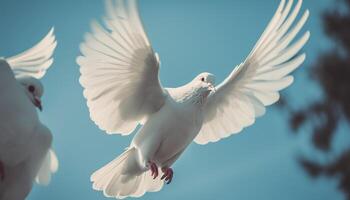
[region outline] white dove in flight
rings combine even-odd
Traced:
[[[187,84],[177,88],[166,88],[161,85],[159,78],[160,61],[158,55],[152,48],[139,16],[136,0],[106,1],[107,16],[104,20],[105,28],[96,22],[92,22],[92,33],[88,33],[80,48],[83,56],[78,57],[77,62],[80,66],[81,77],[80,82],[84,89],[84,93],[90,113],[90,117],[100,128],[110,134],[128,135],[134,131],[138,124],[142,125],[134,137],[129,147],[120,156],[92,174],[91,179],[95,190],[103,191],[105,196],[118,198],[133,197],[139,197],[148,192],[159,191],[166,180],[169,184],[173,177],[173,171],[171,167],[192,141],[199,144],[214,142],[240,132],[244,128],[253,124],[256,118],[264,115],[266,107],[279,100],[279,91],[291,85],[294,77],[289,74],[301,65],[305,59],[305,54],[297,55],[309,38],[311,33],[307,32],[295,41],[295,38],[307,20],[309,13],[308,9],[296,22],[297,17],[302,5],[302,0],[298,0],[297,4],[293,6],[293,0],[286,1],[282,0],[275,14],[253,49],[244,62],[237,66],[227,78],[219,85],[215,87],[215,76],[209,73],[200,74]],[[157,178],[162,171],[161,177]]]
[[[0,200],[24,200],[31,190],[34,180],[39,184],[46,185],[49,183],[52,173],[56,172],[58,165],[58,161],[54,152],[50,149],[52,140],[52,136],[50,130],[44,125],[40,121],[35,107],[42,109],[41,101],[40,99],[44,92],[43,87],[39,79],[43,77],[53,62],[52,55],[56,47],[56,42],[53,28],[45,38],[32,48],[18,55],[4,59],[0,59],[0,90],[2,98],[0,100],[0,194]]]

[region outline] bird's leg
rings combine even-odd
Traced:
[[[168,167],[164,167],[162,168],[163,176],[162,175],[161,180],[165,179],[165,181],[168,181],[167,184],[170,184],[172,180],[173,176],[173,172],[172,168]]]
[[[2,161],[0,161],[0,180],[3,181],[4,181],[5,177],[5,169],[4,165]]]
[[[149,164],[149,167],[151,171],[151,177],[152,175],[154,180],[155,179],[157,178],[159,173],[158,172],[158,167],[155,163],[150,161],[148,164]]]

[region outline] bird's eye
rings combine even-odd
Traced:
[[[203,78],[202,76],[201,81],[204,82],[205,80],[204,76]]]
[[[35,91],[35,87],[32,85],[31,84],[28,88],[28,89],[30,92],[34,92]]]

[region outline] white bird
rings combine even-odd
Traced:
[[[303,1],[299,0],[292,10],[293,0],[286,1],[282,0],[275,14],[253,49],[244,62],[237,66],[232,72],[222,83],[215,87],[215,76],[209,73],[200,74],[187,84],[177,88],[163,88],[158,77],[160,64],[158,54],[154,52],[146,34],[139,16],[136,0],[106,1],[107,16],[104,20],[105,28],[94,21],[92,25],[92,33],[86,34],[85,41],[80,48],[83,56],[78,57],[77,62],[80,66],[81,77],[80,82],[84,89],[84,93],[90,113],[90,117],[100,128],[110,134],[130,135],[138,125],[142,125],[134,137],[129,147],[120,156],[92,174],[91,179],[95,190],[103,191],[105,196],[118,198],[133,197],[139,197],[148,192],[160,191],[165,181],[171,182],[173,175],[172,165],[180,156],[192,141],[199,144],[214,142],[240,132],[244,128],[253,124],[256,118],[262,116],[265,112],[265,108],[279,100],[279,91],[291,85],[294,77],[289,74],[301,65],[305,59],[305,54],[297,55],[311,35],[308,31],[302,35],[300,39],[294,40],[309,17],[309,10],[305,11],[301,18],[295,22]],[[163,173],[163,177],[157,179],[160,169]]]
[[[53,61],[52,55],[56,47],[56,40],[52,28],[45,38],[32,48],[18,55],[4,59],[0,59],[0,90],[1,94],[0,105],[0,187],[0,200],[24,200],[31,190],[34,180],[39,184],[45,185],[49,183],[51,174],[57,170],[58,166],[57,158],[54,152],[50,150],[52,138],[50,130],[40,122],[36,108],[42,109],[41,101],[40,99],[43,94],[43,86],[39,80],[43,77]]]

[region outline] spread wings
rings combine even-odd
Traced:
[[[23,76],[31,76],[38,79],[42,78],[45,74],[48,68],[52,65],[53,61],[52,56],[57,44],[54,33],[54,27],[49,32],[40,42],[30,49],[29,49],[22,53],[12,57],[6,58],[6,60],[9,64],[14,73],[16,78]]]
[[[216,92],[209,96],[204,115],[204,123],[199,135],[195,138],[195,142],[201,144],[205,144],[209,142],[215,142],[221,139],[240,132],[243,128],[251,125],[255,122],[255,118],[261,116],[265,113],[265,107],[275,103],[279,98],[279,91],[289,86],[293,81],[293,77],[289,74],[302,64],[305,58],[305,54],[297,55],[309,38],[310,34],[308,31],[297,40],[293,40],[306,22],[309,15],[308,9],[297,22],[294,22],[301,8],[302,0],[299,0],[296,5],[291,11],[293,0],[286,1],[282,0],[274,16],[251,52],[244,62],[235,68],[232,72],[217,88]],[[293,23],[295,24],[292,28]]]
[[[84,89],[84,95],[87,100],[91,119],[103,130],[110,134],[117,133],[124,135],[130,134],[142,120],[146,119],[150,114],[159,110],[163,104],[166,96],[160,83],[158,76],[160,63],[157,55],[153,50],[148,39],[139,16],[136,0],[117,0],[115,4],[110,0],[106,2],[107,16],[104,20],[106,29],[95,22],[92,23],[92,33],[86,34],[85,41],[81,46],[81,51],[83,55],[77,59],[81,73],[80,82]]]

